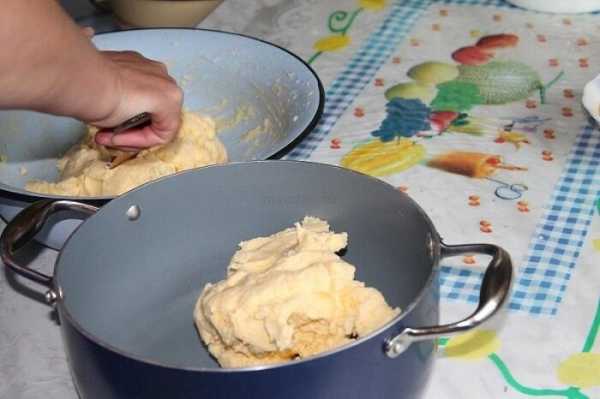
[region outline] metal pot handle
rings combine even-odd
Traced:
[[[507,298],[510,291],[513,269],[512,263],[509,254],[503,249],[497,246],[489,244],[473,244],[450,246],[441,243],[441,258],[451,257],[469,253],[479,253],[494,256],[485,272],[481,286],[478,308],[469,316],[458,322],[444,325],[415,328],[406,328],[398,335],[386,341],[384,345],[384,350],[388,357],[395,358],[405,351],[412,343],[425,340],[430,340],[450,335],[454,335],[474,329],[491,318],[502,306]]]
[[[19,213],[5,228],[0,237],[0,256],[5,265],[18,274],[43,285],[47,287],[51,287],[52,281],[52,277],[21,265],[14,259],[14,254],[37,234],[45,224],[51,215],[60,211],[76,211],[91,215],[95,213],[98,209],[97,207],[82,203],[64,200],[42,200],[34,203]]]

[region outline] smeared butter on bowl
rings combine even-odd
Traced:
[[[355,267],[341,259],[336,253],[347,246],[347,233],[332,233],[327,222],[307,216],[301,223],[273,235],[242,242],[230,262],[225,280],[205,286],[194,308],[194,321],[203,341],[222,367],[233,368],[279,363],[308,357],[343,345],[366,335],[382,326],[401,312],[398,308],[392,309],[378,290],[354,279]]]
[[[183,112],[182,117],[182,124],[176,138],[170,143],[142,151],[134,158],[111,169],[109,164],[116,153],[95,143],[94,137],[97,130],[91,127],[83,140],[70,149],[57,163],[60,174],[60,179],[56,182],[33,180],[26,184],[26,190],[44,194],[71,196],[117,196],[147,182],[181,171],[213,164],[221,164],[227,162],[226,150],[216,134],[215,122],[211,119],[189,112]]]

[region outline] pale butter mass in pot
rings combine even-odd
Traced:
[[[183,112],[181,127],[175,139],[170,143],[141,151],[136,157],[110,169],[109,164],[114,157],[115,152],[95,143],[94,136],[97,130],[90,127],[86,136],[66,153],[58,162],[60,176],[57,182],[33,180],[27,183],[26,190],[44,194],[71,196],[117,196],[147,182],[188,169],[227,162],[227,152],[216,133],[215,123],[212,119],[189,112]]]
[[[240,243],[240,248],[233,256],[227,270],[227,278],[215,284],[206,284],[195,306],[194,321],[203,341],[222,367],[234,368],[279,363],[308,357],[340,346],[366,335],[387,323],[400,313],[400,309],[389,307],[380,291],[354,279],[355,267],[335,254],[347,246],[348,237],[346,233],[333,233],[327,222],[308,216],[301,223],[268,237],[261,237]]]

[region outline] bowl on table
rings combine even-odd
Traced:
[[[600,0],[571,0],[567,1],[549,0],[508,0],[508,2],[520,7],[536,11],[552,13],[583,13],[592,12],[600,10]]]
[[[195,27],[215,9],[222,3],[222,0],[90,0],[94,5],[103,10],[112,11],[121,26],[126,27]]]
[[[108,50],[135,50],[150,58],[164,62],[183,88],[185,96],[184,108],[214,117],[219,127],[219,137],[226,147],[230,161],[263,160],[281,155],[314,127],[322,112],[324,97],[322,84],[316,74],[305,62],[286,50],[266,42],[240,35],[216,31],[192,29],[141,29],[100,34],[93,38],[98,48]],[[58,178],[56,161],[85,134],[85,125],[72,119],[24,111],[0,111],[0,156],[0,216],[8,222],[23,208],[41,198],[59,199],[65,197],[36,194],[25,190],[26,182],[33,179],[54,181]],[[53,248],[60,248],[68,236],[80,223],[79,219],[64,214],[37,236],[39,241]],[[99,206],[113,197],[76,198]]]

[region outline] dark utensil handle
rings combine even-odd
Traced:
[[[17,251],[33,238],[42,228],[52,214],[64,210],[81,212],[90,215],[96,212],[99,208],[86,204],[72,201],[62,200],[41,200],[33,204],[19,213],[5,228],[0,237],[0,256],[5,265],[18,274],[43,285],[50,287],[52,283],[52,277],[21,265],[15,260],[14,255]]]
[[[103,12],[110,12],[111,10],[111,8],[109,2],[105,0],[89,0],[92,5],[98,9]]]
[[[125,121],[119,125],[113,128],[113,133],[118,134],[133,128],[146,124],[150,122],[152,118],[151,113],[143,112]]]
[[[429,340],[465,332],[474,329],[494,316],[503,305],[507,298],[510,291],[513,269],[511,258],[505,250],[497,246],[489,244],[473,244],[450,246],[441,243],[441,258],[451,257],[469,253],[479,253],[489,255],[493,257],[485,272],[481,286],[478,308],[469,316],[458,322],[444,325],[415,328],[405,328],[399,335],[387,340],[384,346],[385,353],[391,358],[395,358],[403,352],[414,342]]]

